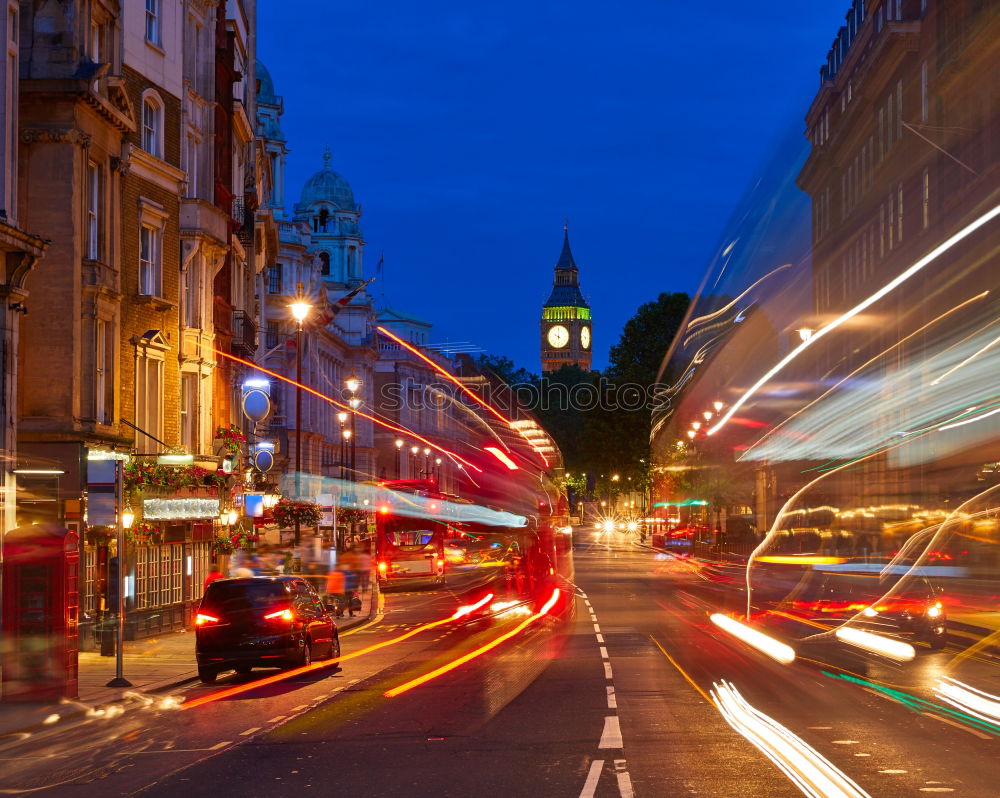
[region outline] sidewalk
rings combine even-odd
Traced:
[[[106,687],[116,672],[116,656],[102,656],[95,652],[81,652],[78,656],[78,698],[54,704],[23,702],[0,702],[0,744],[8,736],[39,729],[68,717],[86,714],[102,706],[122,701],[137,693],[164,693],[198,679],[195,655],[195,635],[193,630],[180,630],[155,637],[125,643],[123,661],[123,675],[134,686],[123,689]],[[362,611],[352,618],[345,616],[336,620],[340,633],[368,622],[378,611],[371,606],[371,591],[363,597]]]

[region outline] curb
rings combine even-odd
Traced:
[[[197,670],[186,672],[182,675],[132,688],[124,688],[128,692],[160,694],[198,681]],[[120,703],[127,700],[120,690],[111,690],[107,696],[99,695],[86,706],[60,715],[60,722],[76,719],[87,714],[90,710]],[[57,728],[40,721],[20,728],[0,731],[0,745],[7,741],[12,740],[24,735]],[[338,632],[347,631],[377,619],[379,615],[374,605],[369,615],[350,618],[342,623],[338,623]],[[80,704],[79,699],[74,699],[74,703]],[[48,714],[58,714],[53,711]]]

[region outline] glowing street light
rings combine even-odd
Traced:
[[[405,442],[401,437],[394,440],[395,452],[395,477],[398,481],[401,477],[401,450]]]
[[[720,412],[724,406],[724,403],[720,401],[717,401],[713,402],[713,407],[716,412]]]
[[[705,411],[704,413],[703,411],[703,416],[706,422],[710,420],[714,414],[710,411]]]
[[[687,435],[690,439],[694,438],[696,434],[694,430],[688,430]]]
[[[289,310],[297,323],[296,332],[296,382],[302,385],[302,340],[303,324],[311,309],[311,305],[302,299],[302,283],[298,283],[298,298],[289,305]],[[296,389],[295,441],[295,493],[297,501],[301,496],[301,475],[302,465],[301,458],[302,402],[302,389]],[[298,547],[300,539],[300,522],[296,519],[294,534],[294,545]]]
[[[695,431],[699,430],[702,425],[700,421],[694,421],[691,426]]]

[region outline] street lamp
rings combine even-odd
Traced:
[[[295,474],[295,495],[297,500],[301,498],[301,449],[302,391],[300,387],[302,383],[302,338],[303,324],[312,306],[301,299],[302,284],[298,283],[298,298],[288,306],[290,311],[297,324],[296,331],[296,381],[298,385],[296,389],[296,397]],[[294,533],[294,545],[298,547],[300,540],[300,522],[296,519]]]
[[[339,462],[340,460],[340,478],[343,482],[345,478],[346,444],[346,437],[343,435],[348,417],[348,412],[341,411],[335,415],[339,423],[341,433]]]
[[[720,401],[717,401],[713,402],[713,407],[716,412],[720,412],[724,406],[724,403]]]
[[[398,481],[401,477],[401,450],[404,445],[404,440],[398,437],[394,442],[396,451],[395,452],[395,476]]]
[[[440,457],[435,458],[436,470],[436,479],[440,484],[441,473],[441,469],[440,467],[442,463],[442,458]]]
[[[351,481],[356,481],[356,426],[357,408],[361,405],[361,400],[355,395],[360,388],[362,383],[353,373],[350,377],[345,380],[345,385],[352,395],[348,403],[351,408],[351,435],[349,436],[350,446],[350,477]]]
[[[422,450],[425,458],[424,471],[424,478],[427,479],[431,477],[429,465],[429,456],[432,449],[426,447]]]

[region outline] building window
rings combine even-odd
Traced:
[[[86,187],[87,203],[86,251],[88,259],[95,260],[100,259],[100,213],[102,197],[100,167],[95,163],[89,161],[87,165],[87,183]]]
[[[139,294],[150,296],[161,296],[161,270],[162,242],[160,230],[144,224],[140,230]]]
[[[895,217],[895,204],[893,194],[890,192],[888,199],[888,249],[891,251],[894,247]]]
[[[928,169],[924,169],[922,176],[922,223],[923,229],[927,229],[929,225],[929,203],[930,197],[929,174]]]
[[[901,140],[902,136],[903,114],[903,85],[902,80],[898,80],[896,87],[896,128],[895,137],[897,142]]]
[[[325,276],[330,274],[330,255],[327,251],[323,251],[319,254],[321,265],[321,274]]]
[[[149,435],[162,440],[163,382],[163,370],[164,362],[162,358],[154,356],[150,351],[140,352],[136,360],[135,393],[135,425],[146,433],[136,432],[136,449],[138,453],[153,453],[159,450],[159,445]]]
[[[189,134],[187,138],[186,159],[187,182],[186,195],[189,198],[193,198],[198,196],[199,183],[199,171],[200,145],[198,140],[193,134]]]
[[[878,141],[878,155],[880,162],[884,156],[886,151],[885,144],[885,114],[884,109],[879,108],[877,121]]]
[[[279,334],[278,329],[278,323],[275,321],[268,321],[266,327],[265,347],[269,350],[273,349],[278,346],[278,338]]]
[[[156,45],[160,45],[160,0],[146,0],[145,35],[146,40],[151,43]]]
[[[269,268],[268,275],[268,293],[273,295],[282,294],[282,264],[277,264]]]
[[[162,158],[162,106],[152,94],[143,98],[142,107],[142,149],[154,156]]]
[[[879,213],[880,220],[879,224],[880,228],[880,236],[879,247],[880,257],[884,257],[885,253],[885,205],[884,203],[880,205],[880,215]]]
[[[95,319],[95,369],[94,392],[94,415],[97,422],[104,423],[105,417],[105,401],[107,378],[106,370],[108,359],[106,345],[107,338],[106,329],[106,321],[102,319]]]
[[[198,398],[199,377],[198,373],[182,373],[181,378],[180,403],[181,443],[185,450],[190,453],[197,453],[199,446],[198,426],[199,414],[199,403]]]

